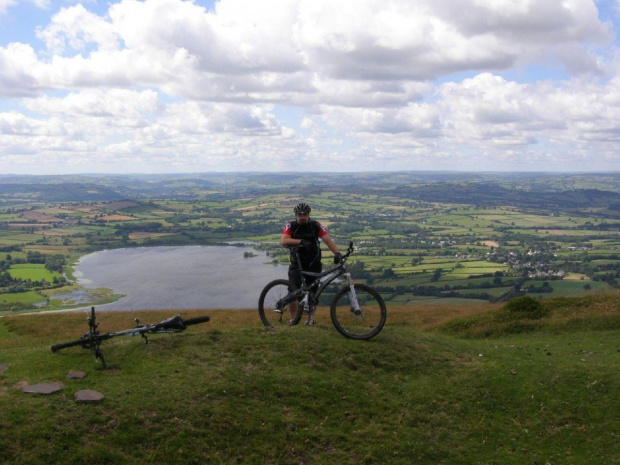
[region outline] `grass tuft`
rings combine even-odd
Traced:
[[[516,298],[501,307],[486,312],[455,318],[439,325],[439,330],[455,336],[470,338],[477,338],[500,337],[512,334],[539,332],[606,331],[620,329],[620,294],[614,293],[569,298],[565,297],[556,298],[539,301],[527,296]]]

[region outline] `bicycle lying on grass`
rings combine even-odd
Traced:
[[[346,268],[346,261],[353,251],[353,243],[350,242],[347,253],[343,255],[340,263],[326,271],[319,273],[300,271],[302,286],[296,290],[288,280],[280,279],[269,282],[260,294],[258,306],[259,315],[264,325],[270,327],[298,324],[303,315],[308,315],[312,321],[321,294],[329,285],[343,275],[345,279],[345,286],[340,289],[331,301],[330,314],[333,325],[344,336],[355,339],[369,339],[377,335],[385,325],[387,313],[384,301],[378,292],[368,285],[353,282],[351,275]],[[293,259],[299,263],[299,246],[290,247]],[[298,302],[297,314],[291,314],[289,306],[294,302]],[[306,283],[306,277],[313,277],[317,279],[310,284]]]
[[[89,332],[82,335],[79,339],[67,342],[61,343],[51,346],[51,351],[56,352],[59,350],[75,346],[80,346],[86,349],[93,349],[96,358],[101,360],[103,368],[107,367],[106,361],[104,356],[100,349],[100,344],[104,341],[111,339],[118,336],[133,336],[140,335],[145,339],[145,343],[148,343],[148,339],[147,334],[173,333],[185,331],[189,326],[210,321],[210,316],[205,316],[189,319],[182,319],[180,315],[176,315],[158,323],[146,325],[140,323],[140,319],[136,318],[136,327],[130,329],[114,332],[110,332],[101,334],[98,329],[99,324],[96,322],[95,307],[92,307],[90,314],[87,319],[89,327]]]

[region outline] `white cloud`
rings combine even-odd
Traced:
[[[252,0],[227,0],[217,3],[215,13],[191,2],[175,0],[124,1],[111,5],[107,17],[96,16],[81,5],[61,9],[38,34],[54,57],[50,64],[49,78],[41,83],[49,87],[116,84],[127,79],[135,85],[161,85],[174,94],[213,99],[216,94],[223,100],[307,102],[309,93],[320,101],[323,96],[319,91],[322,82],[361,81],[367,87],[378,81],[425,81],[445,74],[471,70],[505,70],[519,61],[534,62],[550,54],[578,72],[596,71],[597,61],[587,50],[575,44],[592,41],[599,42],[607,38],[606,28],[597,19],[595,5],[585,0],[533,2],[529,4],[507,2],[508,10],[495,7],[493,2],[454,0],[444,2],[424,1],[342,1],[337,4],[323,0],[283,0],[266,4]],[[407,102],[411,94],[401,91],[401,102]]]
[[[17,4],[17,0],[0,0],[0,17],[1,17],[13,6]]]
[[[95,44],[99,50],[113,50],[118,49],[118,38],[114,33],[111,23],[89,11],[81,4],[67,8],[63,8],[51,18],[51,23],[46,28],[37,30],[37,36],[46,43],[47,49],[55,55],[62,55],[66,52],[74,51],[79,53],[86,49],[90,44]]]
[[[483,74],[459,84],[446,84],[441,88],[442,101],[446,106],[442,113],[451,117],[445,121],[446,136],[463,144],[471,144],[477,141],[487,144],[531,144],[541,140],[569,145],[587,142],[596,142],[603,146],[610,142],[616,143],[620,119],[619,92],[612,86],[602,86],[598,84],[567,84],[562,87],[552,87],[548,83],[530,84],[517,84],[489,74]]]
[[[251,106],[230,104],[189,102],[169,105],[164,116],[159,122],[162,126],[173,129],[182,133],[196,133],[211,134],[226,133],[237,136],[281,136],[282,128],[275,117],[269,111],[268,107]]]
[[[11,43],[6,48],[0,47],[0,98],[32,95],[40,90],[36,77],[37,71],[42,66],[38,60],[35,52],[30,45],[19,43]]]
[[[38,43],[9,42],[0,47],[0,99],[13,102],[12,111],[0,112],[0,170],[13,165],[18,153],[49,154],[56,163],[101,169],[107,163],[124,166],[189,167],[269,168],[269,162],[285,168],[288,158],[311,156],[326,163],[325,169],[350,166],[351,159],[365,160],[365,168],[412,168],[445,162],[445,167],[471,167],[474,160],[487,166],[490,159],[500,167],[521,150],[524,156],[549,163],[561,156],[574,156],[577,165],[588,151],[610,166],[619,166],[614,150],[620,131],[620,82],[616,23],[602,23],[594,0],[418,0],[339,0],[220,0],[212,11],[191,0],[122,0],[111,4],[105,13],[95,12],[87,3],[53,9],[48,23],[37,29]],[[10,0],[0,0],[0,13],[14,5]],[[95,161],[95,153],[106,155]]]

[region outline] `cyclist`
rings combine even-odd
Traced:
[[[334,263],[338,264],[343,256],[329,235],[327,230],[317,221],[310,219],[311,207],[306,203],[302,202],[294,207],[295,220],[287,223],[284,227],[281,237],[281,245],[285,247],[302,245],[299,254],[301,263],[297,264],[292,255],[288,273],[288,280],[297,288],[301,287],[301,279],[299,275],[299,264],[303,271],[318,273],[322,272],[320,241],[324,242],[334,254]],[[297,315],[298,307],[297,301],[290,304],[291,324]],[[308,314],[308,319],[304,324],[311,325],[315,323]],[[315,278],[307,277],[307,283],[311,283]]]

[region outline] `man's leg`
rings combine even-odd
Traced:
[[[299,270],[293,267],[289,267],[288,276],[289,282],[293,285],[296,290],[301,286],[301,279],[299,275]],[[290,318],[290,322],[296,319],[299,310],[299,306],[297,300],[289,303]]]
[[[307,325],[313,325],[314,323],[314,306],[311,311],[308,314],[307,319],[305,323]],[[322,265],[323,264],[319,263],[310,268],[308,271],[315,273],[320,273],[322,270]],[[310,277],[306,277],[306,284],[309,285],[313,283],[317,278]]]

